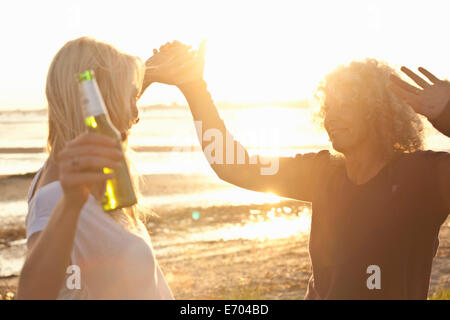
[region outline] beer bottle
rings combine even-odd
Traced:
[[[89,70],[79,74],[78,78],[81,96],[81,103],[86,125],[89,131],[105,135],[117,141],[118,147],[123,151],[121,136],[120,132],[115,128],[110,119],[106,108],[93,71]],[[105,194],[102,200],[102,206],[105,211],[109,211],[120,208],[131,206],[137,203],[135,192],[132,184],[128,165],[125,158],[123,158],[118,169],[103,168],[104,173],[114,173],[115,177],[106,181],[106,189]]]

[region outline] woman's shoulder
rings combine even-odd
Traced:
[[[55,181],[36,190],[33,196],[28,202],[28,210],[25,221],[27,232],[27,239],[34,233],[43,230],[54,208],[62,195],[62,191],[60,185]]]
[[[395,156],[394,155],[394,159],[402,163],[413,163],[422,164],[431,162],[436,161],[443,158],[450,157],[450,153],[446,151],[438,151],[432,150],[426,149],[428,150],[418,150],[413,152],[405,153],[401,153]]]
[[[42,186],[35,190],[34,194],[29,200],[29,204],[30,206],[33,202],[36,203],[36,202],[43,203],[48,203],[57,202],[60,198],[62,195],[62,189],[60,184],[59,181],[54,181]]]
[[[341,154],[337,153],[333,153],[329,151],[331,150],[325,149],[323,149],[316,152],[300,153],[296,154],[294,158],[297,162],[311,161],[317,163],[326,164],[336,166],[343,165],[344,163],[344,158]]]
[[[62,195],[62,189],[60,185],[59,181],[53,181],[35,190],[33,196],[28,198],[28,213],[27,218],[31,215],[39,216],[43,215],[47,215],[49,210],[51,212],[58,202]]]
[[[407,153],[401,153],[394,156],[392,163],[391,170],[401,176],[404,176],[408,180],[416,179],[425,180],[436,179],[437,169],[443,162],[441,161],[447,159],[450,161],[450,153],[444,151],[424,150],[418,150],[418,151]]]

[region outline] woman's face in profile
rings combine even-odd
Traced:
[[[358,105],[354,105],[350,103],[342,102],[328,97],[326,103],[327,110],[325,118],[324,125],[334,149],[339,152],[344,153],[349,152],[357,147],[362,143],[365,143],[368,137],[368,128],[365,116],[362,110]]]
[[[133,84],[132,95],[130,99],[130,104],[132,120],[133,124],[136,124],[139,120],[139,112],[137,106],[137,102],[138,100],[139,88]]]
[[[135,85],[134,84],[131,91],[131,95],[129,99],[130,103],[129,104],[131,119],[131,124],[129,128],[125,132],[121,132],[122,141],[126,140],[129,134],[129,132],[132,127],[132,125],[137,124],[139,121],[139,111],[137,107],[137,103],[139,91],[139,88]]]

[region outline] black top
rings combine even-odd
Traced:
[[[432,261],[438,246],[438,232],[448,213],[441,194],[438,190],[437,163],[444,157],[450,160],[450,154],[445,152],[421,151],[408,154],[399,154],[374,177],[363,185],[355,185],[348,178],[343,160],[330,155],[326,149],[317,153],[299,154],[295,157],[280,157],[278,171],[272,175],[261,175],[262,163],[250,164],[248,153],[237,141],[233,140],[234,154],[239,147],[245,154],[245,164],[210,164],[221,179],[247,189],[266,192],[270,191],[285,197],[312,202],[312,219],[309,248],[312,265],[312,274],[305,299],[426,299],[427,295]],[[220,130],[223,136],[231,137],[217,111],[204,82],[194,82],[180,88],[188,101],[194,120],[202,121],[202,131],[212,128]],[[373,264],[380,268],[381,289],[368,289],[367,280],[370,276],[366,269]],[[223,155],[230,151],[230,146],[224,144]],[[203,149],[211,142],[201,141]]]
[[[341,161],[332,160],[327,150],[314,154],[297,156],[291,165],[295,167],[311,167],[311,175],[308,181],[317,181],[316,186],[310,185],[314,189],[312,203],[312,221],[309,247],[313,271],[306,296],[307,299],[427,299],[432,260],[438,247],[438,231],[448,214],[438,187],[438,178],[435,170],[440,157],[449,157],[448,153],[442,152],[424,151],[399,155],[366,184],[355,185],[348,179],[345,167]],[[367,268],[372,265],[380,266],[381,289],[370,290],[367,286],[368,273]]]

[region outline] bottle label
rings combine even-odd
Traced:
[[[82,97],[81,101],[84,117],[97,116],[97,115],[106,114],[106,108],[98,86],[96,81],[94,79],[92,80],[83,81],[80,83],[81,97]]]

